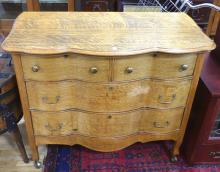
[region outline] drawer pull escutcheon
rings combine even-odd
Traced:
[[[128,67],[127,66],[126,71],[128,74],[133,72],[133,68],[132,67]]]
[[[180,71],[184,71],[188,69],[189,66],[186,64],[182,64],[179,69]]]
[[[90,71],[92,74],[96,74],[98,71],[97,67],[92,67],[91,66]]]
[[[49,100],[49,98],[47,97],[42,97],[42,101],[47,104],[55,104],[59,102],[60,98],[60,96],[56,96],[54,100]]]
[[[220,152],[219,151],[217,152],[209,152],[208,156],[209,155],[211,158],[219,159],[220,157]]]
[[[45,125],[45,128],[51,132],[55,132],[60,131],[63,127],[63,123],[59,123],[57,126],[57,127],[54,128],[52,127],[48,124]]]
[[[34,72],[38,72],[40,68],[38,65],[34,65],[33,67],[32,65],[32,71]]]
[[[159,98],[159,103],[164,104],[171,104],[176,98],[176,94],[174,94],[171,96],[171,100],[167,101],[163,101],[164,97],[165,96],[159,95],[159,96],[158,100]]]
[[[154,122],[153,124],[155,128],[164,128],[168,127],[170,123],[168,122],[170,121],[166,121],[163,125],[159,122]]]

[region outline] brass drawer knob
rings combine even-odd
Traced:
[[[34,65],[33,67],[32,65],[32,71],[34,72],[38,72],[40,68],[38,65]]]
[[[180,71],[184,71],[188,69],[189,66],[186,64],[182,64],[179,69]]]
[[[96,74],[98,71],[97,67],[92,67],[91,66],[90,71],[92,74]]]
[[[132,67],[128,67],[127,66],[126,71],[128,74],[133,72],[133,68]]]

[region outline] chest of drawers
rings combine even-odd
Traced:
[[[2,45],[3,49],[12,53],[20,93],[33,160],[38,161],[37,145],[44,144],[65,144],[70,145],[79,144],[98,151],[112,151],[124,148],[136,142],[145,142],[159,140],[174,140],[174,145],[172,153],[174,161],[179,152],[179,148],[182,142],[203,61],[203,53],[214,48],[215,44],[210,40],[186,14],[178,13],[79,13],[48,13],[34,12],[32,13],[24,13],[18,17],[11,33]]]

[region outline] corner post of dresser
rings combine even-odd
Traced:
[[[193,77],[190,89],[188,96],[188,97],[182,120],[181,128],[180,129],[179,136],[175,142],[172,152],[172,156],[179,155],[179,149],[182,143],[184,136],[184,135],[187,125],[191,110],[195,95],[198,83],[200,76],[204,61],[205,53],[198,53],[197,58],[193,75]]]
[[[25,83],[23,71],[21,59],[21,55],[19,54],[12,54],[12,57],[14,65],[16,76],[16,78],[18,85],[19,94],[21,101],[25,123],[26,128],[28,137],[28,142],[31,149],[32,155],[32,157],[31,157],[33,161],[38,161],[39,159],[39,155],[35,140],[34,135],[33,127],[32,122],[31,114],[28,107],[29,107],[28,96],[26,90],[26,85]]]

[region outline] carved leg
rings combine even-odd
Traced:
[[[16,127],[11,131],[9,132],[11,136],[16,143],[19,150],[22,158],[25,163],[28,163],[29,161],[29,160],[26,153],[24,145],[22,139],[18,126]]]

